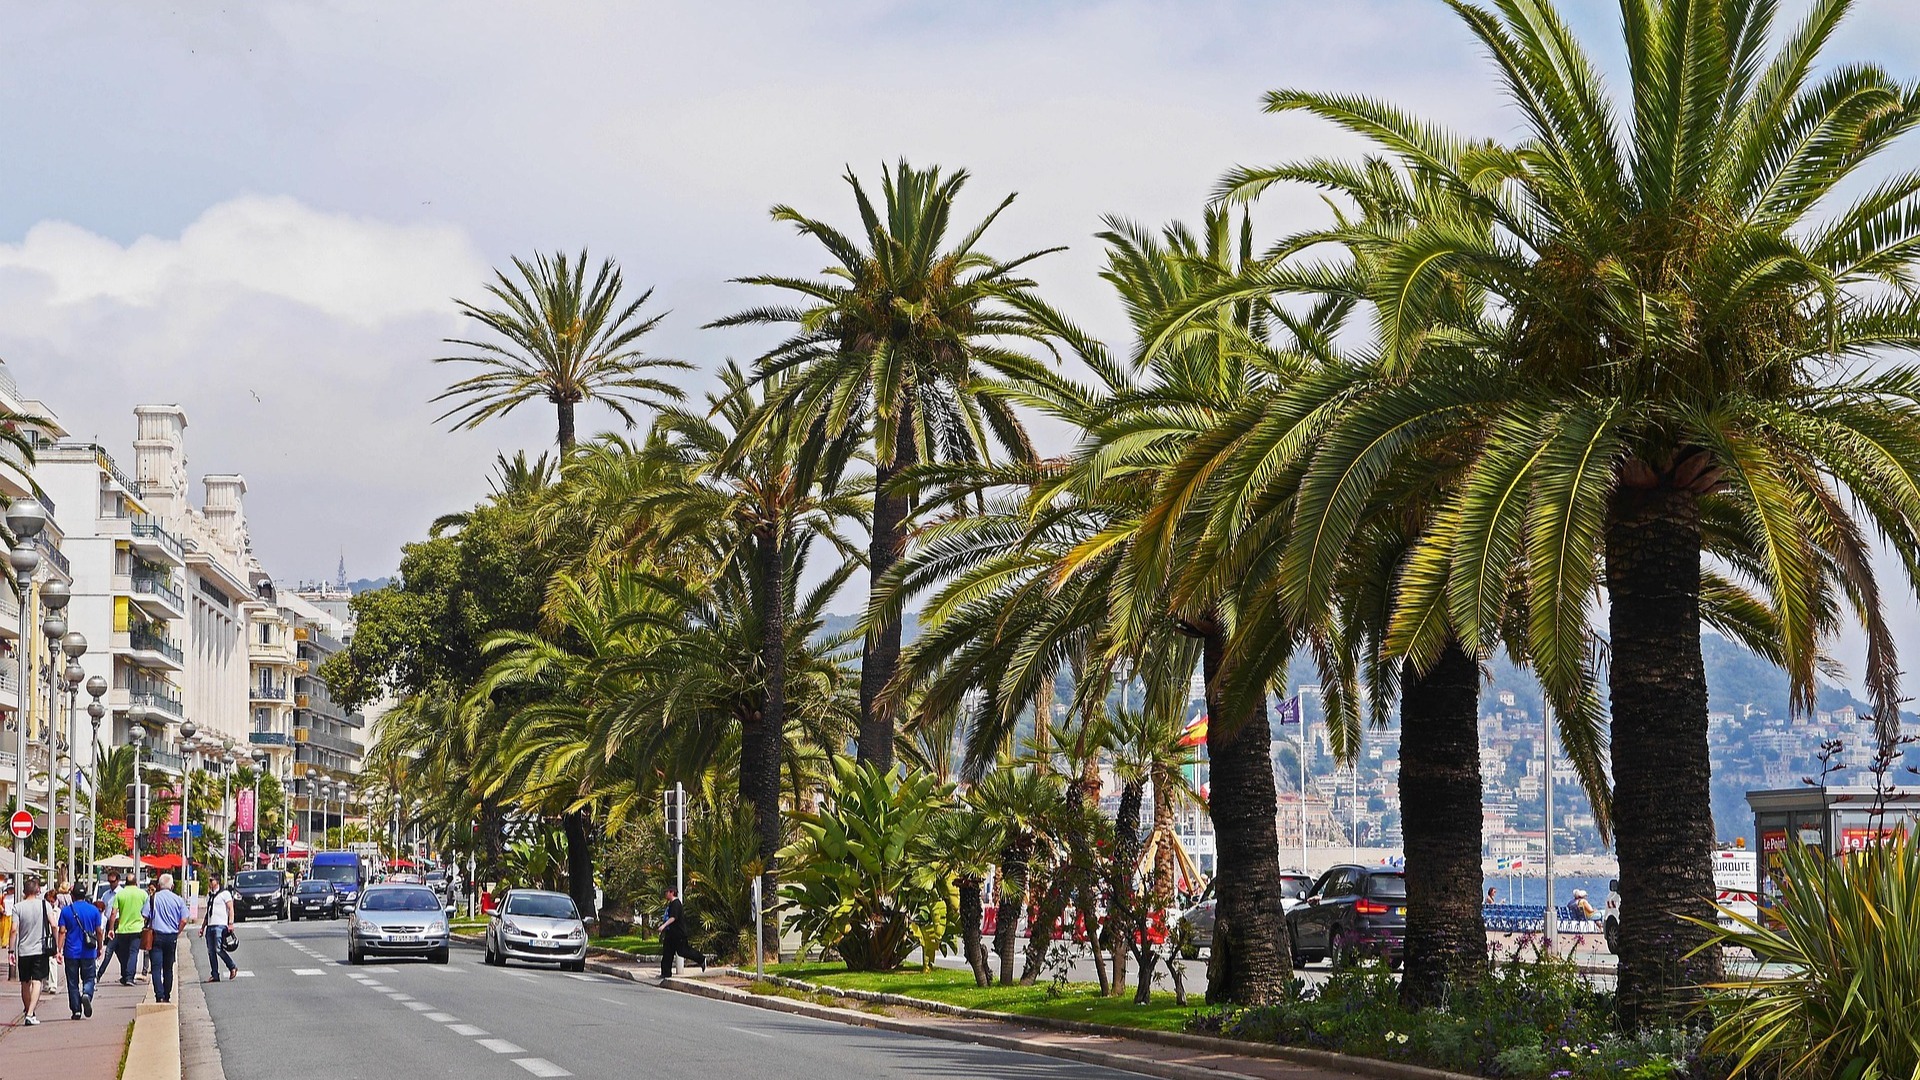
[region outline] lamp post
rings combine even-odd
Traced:
[[[21,499],[10,502],[5,513],[5,524],[14,539],[8,557],[20,603],[17,667],[17,701],[15,734],[16,772],[14,787],[14,808],[16,812],[26,808],[26,723],[30,670],[27,657],[29,603],[32,578],[41,558],[30,542],[44,528],[47,518],[46,510],[35,500]],[[25,849],[24,840],[14,839],[13,887],[15,896],[22,895]]]
[[[194,760],[193,756],[197,748],[197,727],[191,720],[184,722],[180,730],[181,736],[183,783],[183,793],[181,805],[182,872],[183,890],[187,896],[191,896],[192,869],[191,864],[191,792]]]
[[[55,777],[56,765],[55,734],[58,727],[60,679],[56,665],[68,627],[63,613],[71,598],[71,588],[62,581],[47,581],[40,589],[41,603],[45,611],[39,627],[46,640],[46,668],[48,695],[44,740],[47,764],[46,797],[48,820],[46,844],[48,872],[52,873],[57,868],[56,845],[57,835]]]
[[[252,860],[250,867],[258,864],[259,858],[263,851],[261,840],[261,823],[263,817],[260,804],[260,780],[268,762],[269,756],[265,750],[257,748],[250,754],[253,765],[253,797]]]
[[[107,678],[95,674],[87,680],[85,685],[91,700],[87,707],[91,728],[89,767],[89,829],[87,855],[89,873],[97,875],[96,845],[98,829],[98,802],[100,779],[99,767],[100,725],[106,714],[106,708],[101,700],[109,688]]]
[[[223,783],[222,811],[224,848],[222,861],[226,871],[225,876],[230,882],[233,876],[232,853],[235,844],[234,838],[235,818],[232,805],[232,772],[239,758],[229,743],[221,752]]]
[[[78,844],[77,781],[77,736],[78,692],[87,675],[78,660],[87,653],[88,645],[85,636],[74,630],[66,634],[61,643],[61,650],[68,659],[63,675],[67,690],[66,735],[68,750],[68,810],[69,816],[68,881],[77,883],[76,866]]]
[[[140,852],[146,817],[144,810],[145,787],[141,766],[141,755],[146,734],[147,708],[135,702],[128,709],[128,741],[134,752],[132,786],[128,799],[129,825],[132,832],[133,881],[139,883],[142,866]]]

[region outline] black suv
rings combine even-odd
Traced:
[[[323,878],[309,878],[300,882],[293,898],[291,908],[291,920],[327,918],[338,919],[342,913],[340,899],[328,880]]]
[[[1295,964],[1332,957],[1337,966],[1361,956],[1381,956],[1397,968],[1404,957],[1407,893],[1403,870],[1353,865],[1331,867],[1315,884],[1307,897],[1287,914]]]
[[[253,870],[240,872],[233,883],[236,921],[244,921],[249,915],[263,915],[270,918],[283,919],[288,915],[288,899],[286,875],[279,870]]]

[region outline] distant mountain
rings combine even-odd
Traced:
[[[386,587],[394,580],[388,575],[376,578],[355,580],[349,583],[348,588],[349,592],[356,595],[360,593]]]

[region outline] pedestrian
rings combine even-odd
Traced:
[[[1490,905],[1496,903],[1497,891],[1495,887],[1490,886],[1487,890],[1484,903]]]
[[[186,900],[173,890],[174,879],[171,874],[162,874],[143,914],[152,932],[152,945],[149,951],[155,1000],[162,1003],[170,1002],[174,983],[174,970],[180,933],[190,918],[190,910]]]
[[[14,913],[14,943],[19,972],[25,1025],[36,1025],[40,1022],[35,1013],[54,956],[59,950],[59,930],[57,914],[52,905],[41,893],[41,883],[37,877],[29,876],[25,879]]]
[[[224,962],[230,978],[237,977],[237,968],[225,944],[225,938],[233,921],[234,894],[222,886],[219,878],[210,876],[208,886],[209,898],[204,921],[204,935],[209,958],[210,978],[206,981],[216,983],[220,980],[220,967]]]
[[[68,998],[72,1019],[90,1018],[93,1014],[92,998],[96,988],[97,965],[105,933],[105,921],[98,907],[86,898],[84,890],[77,886],[72,890],[68,904],[61,910],[59,924],[64,943],[62,953],[65,963]]]
[[[134,986],[139,966],[138,956],[145,952],[139,945],[146,925],[142,912],[148,901],[147,893],[130,878],[122,885],[115,874],[108,878],[115,888],[108,898],[108,930],[112,935],[111,948],[120,968],[119,985]]]
[[[14,959],[12,949],[13,942],[12,933],[14,894],[11,882],[9,879],[0,893],[0,950],[5,950],[6,977],[10,978],[14,977]]]
[[[1573,895],[1573,899],[1569,907],[1570,912],[1575,919],[1586,921],[1592,921],[1596,918],[1598,913],[1589,900],[1587,889],[1575,889]]]
[[[687,932],[683,907],[675,889],[670,887],[666,891],[667,904],[661,928],[662,967],[661,979],[673,977],[675,958],[682,958],[699,963],[703,971],[707,968],[705,956],[691,949]]]

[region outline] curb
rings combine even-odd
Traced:
[[[1185,1033],[1155,1031],[1079,1021],[992,1012],[899,995],[829,987],[781,976],[765,975],[763,980],[786,987],[873,1003],[907,1007],[956,1017],[1087,1035],[1125,1039],[1222,1055],[1283,1061],[1385,1080],[1482,1080],[1472,1076],[1420,1066],[1310,1049],[1242,1041]],[[676,990],[783,1011],[819,1010],[818,1018],[959,1041],[975,1041],[991,1045],[990,1039],[1004,1039],[1006,1048],[1057,1057],[1072,1057],[1061,1048],[981,1033],[963,1036],[866,1013],[808,1004],[675,978],[660,985]],[[1201,1076],[1218,1077],[1243,1075],[1209,1068],[1175,1065],[1121,1055],[1075,1049],[1071,1053],[1100,1053],[1101,1059],[1071,1059],[1181,1080]],[[1147,1065],[1182,1070],[1179,1074],[1153,1072]],[[731,969],[739,977],[752,978],[747,972]]]
[[[177,1006],[149,1001],[138,1004],[121,1076],[125,1080],[180,1080],[182,1073],[179,1014]]]

